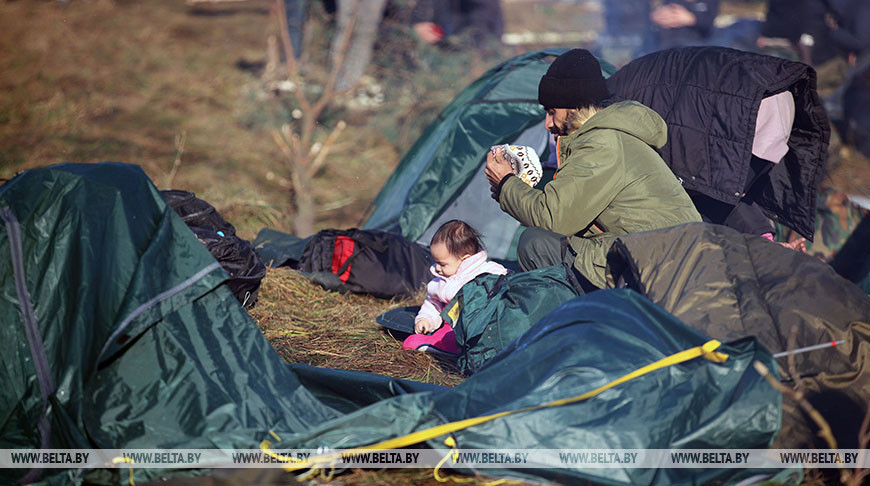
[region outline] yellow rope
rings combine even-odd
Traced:
[[[452,448],[438,463],[433,470],[433,475],[436,480],[440,482],[445,482],[452,479],[455,482],[462,483],[473,482],[475,478],[463,478],[451,476],[441,477],[439,474],[439,470],[448,459],[452,457],[454,463],[456,462],[457,450],[455,441],[452,437],[448,437],[444,443]]]
[[[124,456],[120,456],[112,459],[112,464],[127,463],[133,463],[134,461],[129,457]],[[129,483],[131,486],[135,486],[134,477],[134,472],[132,466],[129,470]]]
[[[265,440],[260,444],[261,449],[272,458],[289,464],[284,468],[289,471],[310,468],[314,463],[323,464],[335,462],[344,454],[365,450],[398,449],[429,440],[493,420],[515,414],[581,402],[628,381],[660,369],[701,357],[717,363],[724,363],[729,355],[714,351],[721,346],[721,341],[711,340],[702,345],[681,351],[633,371],[600,387],[577,396],[556,400],[546,403],[447,423],[432,427],[365,447],[351,449],[302,460],[278,454],[270,450],[271,441]],[[274,432],[270,431],[272,435],[280,440]],[[438,467],[442,465],[443,459]]]
[[[445,441],[445,445],[451,447],[451,451],[440,460],[433,470],[433,475],[436,480],[440,482],[445,482],[449,480],[458,483],[465,483],[477,481],[477,478],[467,478],[449,475],[443,477],[439,475],[439,469],[441,468],[448,458],[453,457],[453,461],[456,462],[458,454],[457,449],[457,445],[453,437],[448,437]],[[499,479],[492,481],[482,483],[486,486],[497,486],[501,484],[505,484],[512,483],[521,484],[522,482],[516,480],[506,479]]]

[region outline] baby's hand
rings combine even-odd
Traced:
[[[415,322],[415,332],[419,334],[429,333],[435,329],[432,323],[429,319],[423,319],[419,320]]]

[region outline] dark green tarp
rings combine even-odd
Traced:
[[[305,247],[312,237],[303,238],[290,234],[267,228],[263,228],[259,232],[252,244],[263,262],[269,267],[275,268],[282,266],[289,266],[294,267],[302,257],[303,252]]]
[[[273,429],[283,440],[275,447],[302,448],[363,446],[441,423],[578,395],[669,354],[704,343],[708,340],[638,294],[624,290],[601,291],[569,302],[554,311],[459,386],[450,389],[357,372],[325,370],[284,363],[224,284],[227,275],[175,213],[164,204],[158,192],[138,167],[115,163],[88,165],[63,165],[24,172],[0,187],[0,213],[5,224],[0,236],[0,371],[4,385],[0,395],[0,448],[257,448]],[[779,428],[780,398],[750,367],[756,358],[772,366],[771,356],[753,339],[741,339],[720,349],[731,357],[723,364],[697,359],[643,376],[580,403],[513,415],[454,433],[461,448],[757,448],[769,445]],[[542,478],[584,478],[616,484],[691,482],[740,477],[736,470],[565,469],[488,472]],[[40,476],[61,483],[94,480],[126,484],[129,470],[91,471],[49,469]],[[134,468],[136,483],[184,472]],[[14,481],[27,475],[25,470],[0,469],[0,482]],[[427,445],[446,450],[441,437]]]
[[[795,332],[794,349],[842,340],[841,345],[795,355],[795,365],[807,396],[831,423],[842,447],[857,446],[857,431],[870,401],[870,298],[857,286],[839,275],[828,265],[813,256],[789,249],[760,237],[740,233],[728,227],[701,223],[692,223],[658,230],[621,236],[608,254],[608,271],[613,282],[622,278],[632,287],[692,327],[721,341],[752,335],[773,353],[789,350],[790,335]],[[776,445],[780,448],[811,448],[817,439],[815,424],[792,400],[785,403],[783,431]],[[780,366],[786,369],[786,359],[778,359]],[[784,373],[791,386],[795,378]]]

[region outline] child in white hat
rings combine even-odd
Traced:
[[[542,175],[542,167],[538,156],[533,148],[526,146],[518,146],[506,144],[490,147],[494,155],[499,151],[507,158],[510,163],[514,173],[517,176],[524,182],[534,188],[540,182]]]

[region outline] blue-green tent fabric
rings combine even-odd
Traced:
[[[138,167],[117,163],[92,164],[67,164],[24,172],[0,187],[0,209],[5,229],[0,234],[0,371],[4,385],[0,395],[0,448],[255,448],[274,431],[283,439],[275,447],[300,448],[364,446],[441,423],[578,395],[660,358],[708,340],[638,294],[625,290],[601,291],[566,303],[551,313],[462,384],[450,389],[357,372],[326,370],[285,364],[225,285],[227,275],[173,211]],[[752,339],[742,339],[721,348],[731,357],[723,364],[698,359],[648,374],[581,403],[514,415],[453,433],[462,448],[573,448],[766,447],[779,429],[780,396],[750,368],[756,358],[773,368],[771,356]],[[591,470],[569,469],[488,472],[542,478],[582,478],[614,484],[689,482],[710,479],[735,479],[734,470]],[[24,470],[0,469],[0,482],[41,478],[60,483],[94,480],[126,484],[128,471]],[[135,468],[133,479],[138,482],[185,472]],[[430,447],[448,450],[440,437],[427,442]]]

